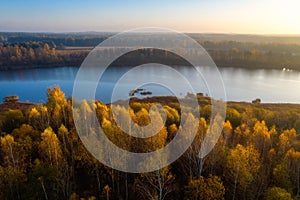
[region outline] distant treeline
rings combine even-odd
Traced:
[[[108,33],[96,34],[97,33],[59,34],[33,33],[0,33],[0,69],[5,70],[13,68],[43,66],[67,66],[65,65],[79,66],[87,55],[89,50],[83,47],[93,47],[97,45],[112,34]],[[275,41],[276,37],[268,37],[264,36],[267,42],[254,42],[256,37],[258,41],[262,41],[262,37],[257,37],[244,36],[244,42],[241,35],[237,35],[237,41],[233,41],[233,35],[226,36],[228,40],[217,40],[220,39],[226,39],[225,35],[199,35],[192,35],[208,52],[212,58],[219,67],[237,67],[253,69],[259,68],[270,69],[279,69],[286,68],[296,70],[300,70],[300,37],[293,37],[295,42],[291,44],[292,40],[277,38],[278,42]],[[173,65],[185,65],[186,61],[168,52],[141,49],[135,53],[132,53],[114,63],[119,66],[124,66],[145,63],[152,61]],[[188,52],[194,56],[198,56],[196,51],[189,49]],[[114,53],[115,49],[106,49],[104,53]]]
[[[3,32],[5,33],[0,33],[0,43],[8,43],[12,44],[16,43],[33,42],[54,43],[58,46],[95,46],[97,45],[109,36],[113,34],[111,33],[90,33],[52,33],[7,33]]]
[[[218,66],[223,67],[239,67],[251,69],[255,68],[272,69],[279,69],[286,68],[296,70],[300,70],[300,45],[292,44],[265,43],[256,44],[254,43],[244,43],[231,41],[223,42],[216,42],[206,41],[203,45],[209,53]]]
[[[71,52],[64,54],[57,53],[57,47],[53,42],[49,44],[41,42],[24,42],[26,43],[4,44],[0,44],[0,70],[6,70],[20,68],[25,68],[29,66],[31,67],[46,66],[53,66],[72,65],[76,65],[79,63],[81,63],[88,53],[84,51],[78,52]]]
[[[0,32],[0,43],[19,43],[31,41],[40,42],[44,42],[48,43],[52,42],[52,41],[58,45],[71,46],[95,46],[110,36],[117,34],[112,32],[89,32],[67,33],[39,33],[17,32]],[[267,35],[258,35],[236,34],[219,34],[197,33],[190,34],[186,34],[197,41],[202,44],[206,41],[234,41],[244,43],[269,43],[292,44],[296,44],[300,45],[300,35],[286,35],[288,36],[280,35],[275,36]]]

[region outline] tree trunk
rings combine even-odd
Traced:
[[[240,165],[240,163],[239,163],[236,175],[235,179],[234,188],[233,200],[235,199],[236,191],[237,184],[239,171]]]
[[[99,195],[99,200],[101,197],[101,184],[99,175],[99,171],[97,170],[96,169],[96,174],[98,187]]]
[[[46,192],[46,189],[43,182],[42,178],[40,176],[39,180],[40,179],[41,184],[45,197],[46,200],[48,200],[48,196]]]
[[[159,200],[162,200],[163,198],[163,189],[162,182],[160,174],[160,171],[158,170],[155,172],[157,173],[157,177],[159,186]]]

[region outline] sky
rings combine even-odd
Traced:
[[[1,10],[0,15],[0,31],[51,32],[71,32],[94,31],[110,31],[117,32],[144,27],[160,27],[182,32],[189,33],[197,32],[204,33],[231,33],[254,34],[300,34],[300,0],[188,0],[109,0],[105,1],[99,0],[2,0],[0,3]]]

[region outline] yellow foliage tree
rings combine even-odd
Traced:
[[[190,179],[190,180],[187,186],[185,186],[184,199],[187,200],[209,200],[216,199],[220,200],[224,199],[225,191],[225,189],[221,180],[219,177],[211,175],[210,174],[208,178],[201,176],[199,178],[195,179]]]
[[[39,149],[40,155],[43,160],[47,163],[52,166],[56,166],[58,167],[60,162],[62,158],[62,151],[61,149],[60,142],[57,137],[56,135],[53,131],[51,127],[47,127],[49,128],[45,129],[41,136],[42,141],[40,142]]]

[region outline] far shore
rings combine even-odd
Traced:
[[[78,67],[78,69],[81,65],[81,63],[68,64],[64,64],[62,63],[61,64],[57,64],[37,65],[18,65],[4,66],[0,66],[0,71],[20,70],[33,69],[53,68],[66,67]],[[276,66],[274,67],[255,66],[251,66],[251,67],[243,65],[236,65],[224,64],[222,65],[217,65],[218,68],[232,68],[252,70],[284,70],[288,69],[290,71],[300,71],[300,67],[299,65],[299,69],[291,69],[283,67]],[[131,66],[133,65],[127,64],[117,64],[112,66],[118,67],[122,67],[126,66],[126,67]],[[177,67],[184,66],[186,65],[178,64],[172,64],[171,66]]]

